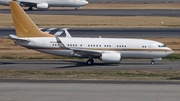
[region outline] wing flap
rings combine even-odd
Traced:
[[[55,37],[59,46],[59,48],[65,48],[66,49],[73,50],[73,53],[71,53],[77,56],[93,56],[98,57],[96,56],[101,56],[102,52],[103,51],[93,50],[78,48],[69,48],[65,46],[60,38],[56,35],[55,36]]]
[[[39,3],[41,2],[28,1],[19,1],[20,5],[27,6],[34,6],[34,7]]]
[[[102,55],[102,51],[94,50],[80,49],[75,48],[71,48],[69,49],[74,51],[73,52],[72,54],[78,55],[82,57],[87,57],[91,56],[94,57],[98,57]]]

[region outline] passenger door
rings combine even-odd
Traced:
[[[150,43],[148,45],[148,51],[151,52],[153,51],[153,45],[154,44]]]

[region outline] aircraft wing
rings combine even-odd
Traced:
[[[101,56],[103,52],[98,50],[93,50],[83,49],[71,48],[69,49],[74,51],[73,52],[72,54],[78,55],[82,57],[87,57],[92,56],[93,57],[97,57]]]
[[[60,48],[65,48],[66,49],[73,50],[73,53],[70,53],[76,55],[76,56],[85,57],[94,56],[92,57],[97,57],[101,56],[101,55],[103,52],[99,50],[91,50],[87,49],[75,48],[69,48],[65,46],[58,36],[55,35],[55,37]]]
[[[22,0],[18,0],[19,4],[22,6],[35,6],[39,3],[41,2],[35,1],[37,2],[32,1]]]

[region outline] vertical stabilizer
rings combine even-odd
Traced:
[[[14,1],[10,1],[9,3],[12,16],[14,24],[14,25],[16,32],[17,37],[54,37],[53,35],[46,33],[43,32],[39,30],[37,26],[35,24],[31,19],[20,6],[18,3]]]

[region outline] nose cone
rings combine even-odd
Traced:
[[[167,51],[168,55],[170,55],[174,53],[174,51],[172,49],[168,48]]]
[[[84,5],[90,4],[89,3],[89,2],[85,0],[83,3],[84,3]]]

